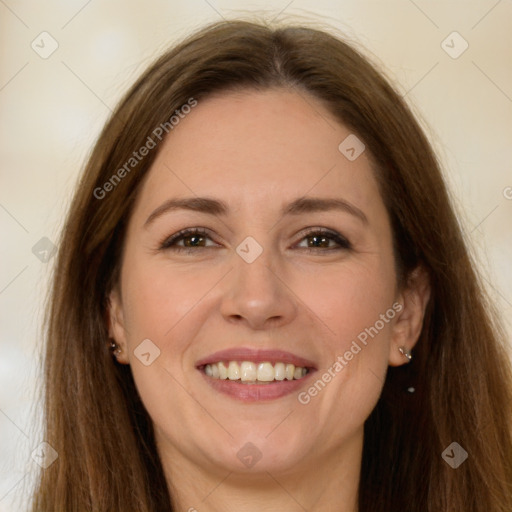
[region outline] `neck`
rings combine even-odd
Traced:
[[[269,512],[335,512],[357,512],[357,499],[362,450],[362,434],[346,446],[328,455],[323,454],[319,460],[313,456],[302,459],[300,465],[286,470],[274,471],[270,467],[256,471],[257,465],[243,473],[237,469],[199,464],[164,443],[160,443],[160,452],[173,503],[173,510],[177,512],[231,512],[258,512],[262,510]]]

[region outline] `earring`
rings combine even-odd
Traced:
[[[405,356],[408,360],[410,362],[412,358],[411,352],[404,346],[400,346],[399,349],[400,353]]]
[[[111,340],[110,347],[111,350],[113,354],[116,358],[121,354],[121,347],[113,340]]]

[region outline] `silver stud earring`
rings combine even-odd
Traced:
[[[400,346],[399,349],[400,353],[407,358],[409,362],[411,361],[412,357],[411,352],[404,346]]]
[[[110,347],[111,350],[113,354],[116,358],[121,354],[121,349],[119,345],[113,340],[111,340]]]

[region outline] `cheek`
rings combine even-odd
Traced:
[[[174,403],[180,395],[177,383],[182,381],[183,358],[190,340],[194,338],[194,325],[188,322],[191,313],[204,292],[188,280],[180,279],[179,274],[158,266],[151,262],[134,257],[126,259],[126,270],[123,277],[123,294],[124,316],[130,365],[137,388],[147,410],[154,419],[161,416],[165,404]],[[187,329],[188,336],[181,336],[182,329]]]
[[[185,271],[160,263],[134,259],[127,262],[128,273],[126,272],[124,289],[125,319],[130,341],[135,344],[138,339],[150,338],[163,343],[173,336],[173,332],[179,331],[181,322],[198,306],[205,294],[219,280],[213,271],[197,272]]]
[[[123,276],[123,294],[124,316],[131,369],[137,389],[147,411],[156,425],[163,426],[178,439],[186,439],[188,435],[186,428],[182,427],[180,422],[172,421],[176,411],[180,411],[181,417],[194,417],[198,422],[205,413],[197,406],[189,393],[189,384],[183,373],[184,361],[188,347],[195,338],[201,324],[194,320],[198,304],[215,281],[205,273],[202,279],[191,278],[190,273],[185,276],[175,269],[141,259],[135,257],[126,259],[126,270]],[[158,347],[157,356],[151,363],[146,366],[137,356],[141,342],[148,339]],[[146,352],[150,353],[149,360],[153,360],[153,350],[150,345]]]
[[[317,323],[324,331],[319,337],[324,355],[323,362],[311,387],[305,390],[299,402],[315,410],[315,415],[321,424],[333,426],[332,436],[339,435],[338,429],[341,424],[349,431],[358,429],[371,412],[380,396],[387,369],[393,322],[396,315],[393,305],[395,288],[395,276],[392,270],[392,259],[380,259],[376,256],[371,263],[349,265],[317,276],[314,287],[304,288],[302,292],[307,298],[307,304],[322,321]]]
[[[390,262],[382,261],[376,256],[372,261],[327,267],[323,270],[316,271],[314,277],[305,272],[296,275],[294,283],[290,286],[316,316],[316,322],[320,327],[324,326],[323,332],[331,348],[338,352],[348,350],[352,341],[360,335],[364,338],[365,329],[372,327],[378,321],[378,330],[382,332],[383,337],[389,337],[389,322],[382,323],[380,319],[392,306],[395,294],[395,276]]]
[[[351,341],[365,336],[365,329],[371,328],[392,305],[394,290],[394,276],[392,259],[383,257],[383,251],[377,251],[364,258],[353,258],[336,264],[312,262],[295,267],[288,265],[282,277],[290,291],[284,291],[290,301],[296,302],[300,317],[292,319],[292,323],[311,332],[316,332],[323,352],[331,358],[350,349]],[[153,340],[167,352],[172,352],[174,365],[201,329],[201,320],[221,315],[218,311],[222,298],[214,288],[221,281],[226,269],[223,265],[216,266],[197,264],[192,272],[190,264],[182,266],[167,264],[161,260],[151,262],[140,256],[127,259],[123,281],[125,320],[131,352],[146,338]],[[385,353],[385,344],[379,343]]]

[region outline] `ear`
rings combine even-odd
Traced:
[[[399,348],[403,346],[406,350],[411,351],[418,340],[422,330],[425,311],[430,297],[430,280],[427,272],[422,266],[418,266],[413,271],[408,278],[406,286],[401,290],[395,302],[402,306],[400,310],[396,307],[397,312],[392,329],[392,336],[390,348],[389,361],[389,366],[399,366],[408,362],[408,359],[400,352]]]
[[[120,353],[116,357],[117,361],[122,364],[129,364],[127,345],[127,339],[121,297],[120,293],[117,287],[109,293],[107,310],[108,322],[109,337],[116,342],[120,349]]]

